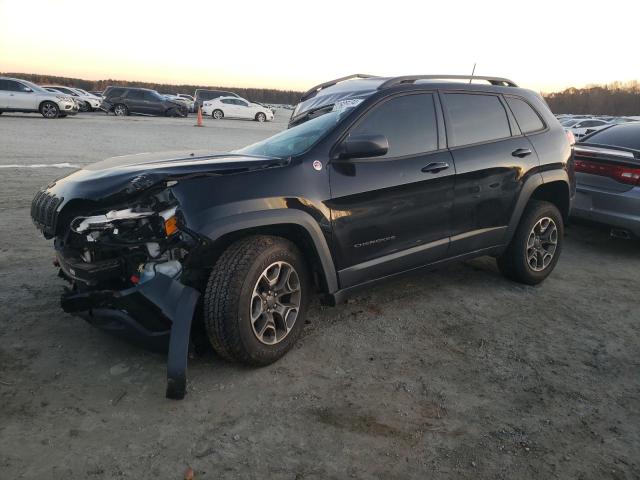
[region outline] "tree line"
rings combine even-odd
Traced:
[[[627,83],[617,82],[605,85],[591,85],[584,88],[569,88],[561,92],[551,93],[544,96],[551,109],[555,113],[587,114],[621,116],[635,116],[640,115],[640,85],[638,81],[625,82]]]
[[[146,88],[152,89],[165,94],[176,94],[180,93],[194,95],[195,90],[199,88],[231,91],[252,101],[273,104],[284,104],[295,105],[298,101],[303,92],[264,88],[245,88],[198,85],[181,85],[119,80],[114,79],[94,80],[36,74],[14,73],[1,73],[5,76],[24,79],[40,85],[54,84],[79,88],[89,91],[102,91],[108,86],[124,86]]]

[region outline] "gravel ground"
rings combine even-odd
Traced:
[[[610,239],[606,230],[587,225],[569,225],[564,252],[554,273],[542,286],[526,287],[506,281],[498,274],[493,259],[483,258],[438,271],[416,273],[367,290],[340,307],[326,308],[314,303],[302,338],[291,352],[273,366],[251,369],[225,363],[211,354],[190,361],[188,396],[181,403],[164,399],[165,359],[107,336],[59,310],[58,299],[62,284],[51,264],[52,248],[29,222],[29,205],[36,188],[71,170],[48,168],[0,168],[3,182],[0,195],[0,479],[142,478],[181,479],[189,466],[197,479],[255,478],[284,479],[404,478],[543,479],[640,479],[640,311],[638,307],[640,242]],[[1,115],[0,120],[0,166],[65,163],[84,164],[110,156],[147,151],[207,148],[218,152],[259,140],[285,127],[286,113],[279,112],[274,123],[205,120],[205,128],[192,128],[195,119],[116,118],[94,113],[50,122],[35,115]]]

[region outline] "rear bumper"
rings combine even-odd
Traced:
[[[599,189],[579,184],[574,198],[571,215],[575,217],[590,220],[630,231],[640,238],[640,187],[636,187],[624,192],[616,192]]]
[[[120,291],[108,290],[66,291],[61,298],[61,305],[64,311],[81,317],[93,325],[116,336],[139,343],[152,350],[159,351],[168,351],[167,372],[167,397],[178,399],[183,398],[186,390],[186,371],[191,325],[199,295],[198,291],[162,274],[156,274],[153,278],[140,285]]]

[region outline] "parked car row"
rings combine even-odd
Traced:
[[[247,100],[232,92],[217,90],[197,89],[194,96],[181,93],[177,94],[161,93],[151,89],[134,87],[110,86],[101,92],[91,92],[73,87],[58,85],[48,85],[40,86],[28,81],[16,78],[0,77],[0,114],[4,112],[39,112],[46,118],[60,118],[82,112],[100,110],[120,116],[134,114],[143,115],[184,117],[202,107],[204,114],[216,119],[230,118],[249,119],[261,122],[274,120],[275,108]]]
[[[559,121],[566,131],[571,131],[578,140],[589,134],[614,124],[619,124],[632,122],[640,120],[640,117],[625,117],[605,116],[583,115],[575,115],[564,114],[560,115],[556,115]]]

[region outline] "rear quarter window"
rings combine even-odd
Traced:
[[[449,143],[454,146],[461,146],[507,138],[512,136],[506,111],[502,103],[497,95],[486,94],[444,93],[444,99],[449,121],[448,129]]]
[[[519,127],[524,134],[543,130],[545,126],[538,113],[525,101],[521,99],[513,97],[506,97],[506,100],[515,117]]]
[[[123,92],[124,94],[124,89],[120,88],[116,88],[112,89],[107,92],[107,98],[117,97],[122,96]]]

